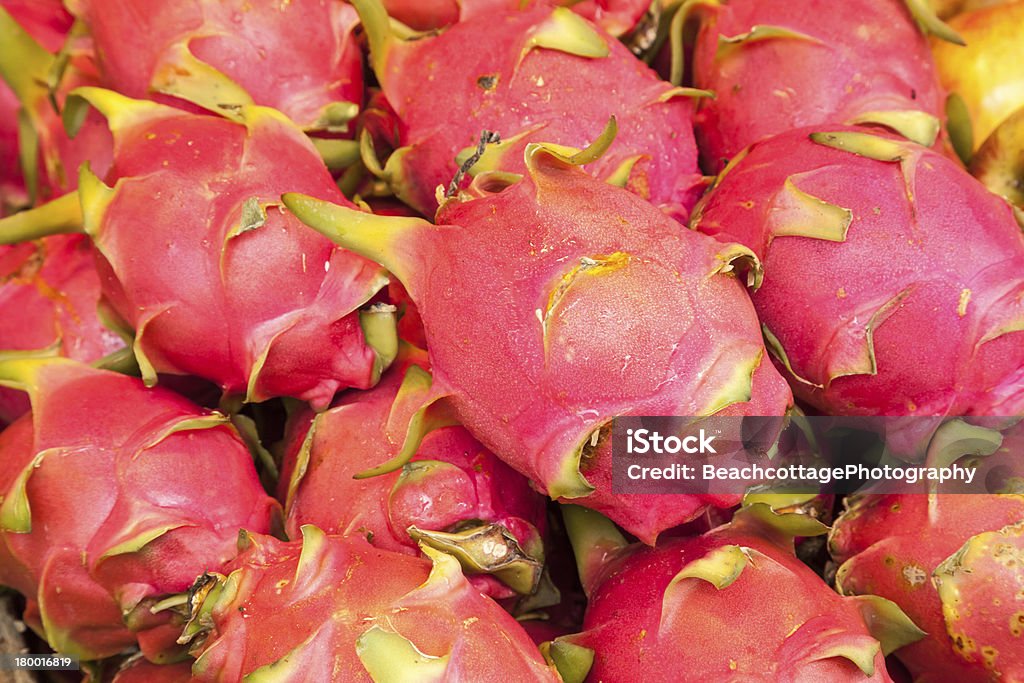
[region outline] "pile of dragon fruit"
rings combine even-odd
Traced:
[[[991,471],[1024,458],[1024,0],[0,0],[0,509],[0,581],[30,652],[75,655],[81,669],[62,681],[592,681],[1024,681],[1024,479],[983,494],[624,494],[613,487],[611,423],[616,416],[925,416],[934,428],[904,431],[891,451],[908,463],[964,463]]]

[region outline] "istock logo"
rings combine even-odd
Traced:
[[[681,452],[691,454],[716,454],[717,452],[712,445],[715,435],[707,435],[704,429],[699,429],[699,435],[692,435],[681,438],[673,435],[663,436],[658,432],[645,429],[627,429],[627,452],[631,454],[645,454],[649,453],[662,454],[676,454]]]

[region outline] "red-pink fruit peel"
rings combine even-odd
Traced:
[[[636,195],[598,180],[574,166],[556,150],[533,144],[527,149],[526,176],[514,179],[488,174],[442,207],[437,226],[418,219],[371,216],[292,193],[283,200],[301,219],[343,245],[385,265],[403,282],[424,320],[436,396],[445,396],[466,428],[500,458],[531,479],[551,497],[572,497],[585,506],[593,489],[587,453],[601,441],[597,434],[617,415],[708,415],[727,409],[743,414],[783,415],[792,395],[777,372],[762,361],[764,352],[755,315],[737,272],[752,261],[750,251],[736,245],[720,245],[686,230]],[[684,497],[615,497],[605,490],[608,513],[634,533],[651,542],[665,528],[687,521],[701,511]],[[640,504],[666,506],[655,522],[631,521],[626,510]],[[616,505],[624,510],[622,517],[611,513]],[[747,276],[756,279],[756,263]]]
[[[696,118],[697,132],[707,168],[719,173],[726,162],[752,143],[788,130],[812,125],[875,122],[889,125],[927,146],[934,143],[944,116],[944,95],[938,81],[929,45],[910,12],[899,0],[854,0],[837,5],[819,0],[788,2],[757,0],[730,0],[705,13],[694,51],[694,80],[696,87],[713,91],[717,97],[702,101]]]
[[[103,325],[97,313],[100,296],[100,284],[88,240],[79,235],[49,237],[36,242],[0,247],[0,347],[5,351],[24,351],[49,349],[54,353],[85,362],[93,362],[124,348],[124,341]],[[0,389],[0,422],[11,422],[28,410],[28,398],[21,392],[11,389]]]
[[[92,659],[110,656],[143,641],[164,643],[175,627],[169,614],[151,614],[150,609],[160,598],[186,590],[200,572],[220,566],[232,558],[239,528],[267,531],[279,507],[261,488],[249,451],[224,416],[208,412],[163,389],[147,389],[138,379],[92,368],[64,358],[7,360],[0,364],[3,383],[28,390],[34,410],[0,434],[0,490],[4,491],[0,512],[0,583],[11,586],[28,597],[25,620],[59,652]],[[174,653],[147,651],[151,658],[168,657]]]
[[[1024,236],[1008,204],[985,189],[954,162],[937,153],[881,131],[848,127],[798,129],[752,145],[722,174],[695,214],[692,227],[724,241],[744,244],[760,257],[764,268],[764,283],[752,296],[773,358],[789,379],[797,397],[829,415],[1016,415],[1024,408],[1024,244]]]
[[[658,679],[687,681],[747,678],[759,680],[889,680],[883,658],[891,649],[921,637],[921,632],[890,602],[874,598],[843,598],[834,592],[793,554],[792,535],[821,534],[825,527],[801,514],[777,515],[758,503],[738,513],[731,523],[700,536],[670,539],[654,548],[624,544],[595,513],[569,506],[566,516],[578,560],[591,558],[581,569],[590,597],[583,633],[556,640],[595,651],[589,680],[626,680],[640,667]]]
[[[390,16],[409,27],[419,31],[436,30],[480,15],[513,10],[525,10],[535,6],[556,7],[560,5],[565,6],[594,23],[613,36],[622,36],[634,28],[651,5],[649,0],[531,0],[382,0],[382,4]]]
[[[279,681],[464,680],[507,679],[549,681],[559,680],[520,626],[494,602],[477,592],[462,575],[457,561],[441,552],[425,548],[432,561],[376,549],[357,537],[328,536],[312,525],[302,527],[302,540],[286,543],[254,534],[243,538],[246,548],[223,575],[206,576],[192,593],[193,617],[181,640],[192,640],[193,675],[197,681],[239,680],[248,675],[271,674]]]
[[[3,137],[11,147],[2,151],[4,167],[15,169],[18,182],[1,198],[6,205],[23,193],[25,203],[32,204],[39,199],[51,199],[74,189],[77,183],[77,169],[84,160],[91,160],[96,168],[104,171],[109,167],[111,152],[110,135],[99,116],[94,114],[77,123],[81,133],[73,143],[63,127],[58,108],[63,107],[67,93],[77,87],[95,84],[90,55],[80,55],[70,48],[65,52],[61,47],[71,19],[62,8],[43,3],[33,8],[17,3],[4,3],[0,8],[0,68],[2,98],[11,116],[5,119]],[[58,68],[60,59],[64,59],[63,68]],[[62,57],[54,53],[62,49]]]
[[[829,538],[831,554],[839,564],[836,587],[846,595],[872,594],[888,598],[899,605],[929,636],[895,652],[917,680],[989,681],[998,673],[1010,679],[1021,673],[1020,642],[1020,596],[1024,581],[1020,524],[1024,516],[1024,495],[895,495],[861,497],[848,502],[846,511],[838,518]]]
[[[172,664],[159,665],[149,662],[143,658],[137,658],[129,661],[120,668],[114,676],[111,683],[188,683],[192,680],[191,673],[191,661]]]
[[[185,100],[220,115],[238,119],[242,108],[253,103],[278,109],[304,130],[343,133],[363,102],[362,56],[352,33],[358,21],[354,9],[343,3],[300,0],[284,3],[273,0],[233,0],[229,2],[156,0],[75,0],[68,5],[87,25],[96,45],[102,84],[130,97],[146,98],[158,93],[171,102]]]
[[[307,409],[290,417],[278,496],[285,504],[287,534],[296,539],[302,526],[310,523],[329,533],[362,535],[377,548],[418,555],[420,542],[447,550],[463,563],[467,573],[492,574],[526,595],[537,589],[544,560],[542,537],[546,516],[545,500],[530,488],[527,480],[489,453],[464,427],[432,421],[423,411],[431,391],[426,352],[405,346],[393,366],[375,388],[365,392],[348,392],[340,396],[329,410],[316,415]],[[399,470],[382,466],[394,460]]]
[[[244,123],[186,112],[89,87],[75,92],[106,115],[115,137],[115,164],[106,184],[84,168],[80,190],[85,227],[97,249],[105,299],[135,334],[133,347],[145,380],[152,383],[157,372],[197,375],[220,385],[226,395],[259,401],[276,396],[292,396],[324,408],[339,388],[372,386],[395,354],[394,312],[387,306],[359,310],[388,280],[379,267],[309,232],[279,204],[280,191],[301,185],[322,199],[348,204],[305,135],[273,109],[251,106],[239,110]]]
[[[528,143],[542,141],[582,149],[599,137],[611,115],[618,118],[619,134],[612,149],[586,167],[594,175],[616,181],[684,221],[703,188],[691,128],[692,103],[687,91],[671,88],[616,40],[565,8],[536,7],[528,10],[486,13],[456,24],[438,36],[404,42],[391,32],[387,16],[377,0],[358,0],[354,3],[359,10],[370,42],[372,63],[386,98],[395,112],[400,144],[380,171],[401,199],[425,215],[433,216],[438,206],[437,187],[447,187],[461,166],[468,164],[483,130],[499,133],[503,142],[489,147],[470,167],[470,176],[489,170],[524,173],[523,151]],[[437,97],[428,96],[432,88],[439,88]]]

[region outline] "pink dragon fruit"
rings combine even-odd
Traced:
[[[829,415],[1016,415],[1024,410],[1024,236],[1010,207],[946,157],[883,132],[846,127],[795,130],[750,146],[720,178],[695,215],[692,227],[728,242],[740,242],[754,251],[764,263],[764,284],[752,296],[770,349],[798,397]]]
[[[463,0],[381,0],[388,15],[416,31],[428,31],[445,27],[459,22]]]
[[[659,532],[695,517],[708,502],[685,496],[616,496],[609,490],[610,456],[602,434],[616,415],[705,415],[726,412],[780,415],[790,406],[791,394],[778,373],[766,362],[755,315],[736,272],[751,253],[738,245],[724,246],[689,232],[636,195],[591,177],[570,163],[597,153],[588,149],[569,160],[554,149],[534,144],[526,148],[526,177],[486,174],[439,209],[437,226],[418,219],[374,216],[299,195],[285,195],[284,202],[299,218],[343,245],[382,263],[405,284],[423,319],[433,375],[432,397],[446,397],[461,421],[483,444],[553,498],[567,497],[589,506],[592,499],[631,532],[652,543]]]
[[[95,361],[124,347],[124,341],[101,324],[97,311],[100,295],[100,284],[89,242],[81,235],[54,236],[35,242],[0,247],[0,350],[9,351],[51,348],[60,355],[86,362]],[[12,421],[28,410],[28,398],[23,392],[0,388],[0,423]]]
[[[586,166],[592,174],[626,187],[684,220],[704,187],[696,164],[697,152],[692,136],[690,91],[671,87],[635,58],[626,47],[565,8],[538,7],[525,11],[488,12],[459,23],[438,36],[405,42],[392,33],[379,0],[354,0],[369,37],[372,62],[385,96],[398,117],[396,148],[381,169],[371,153],[367,164],[385,178],[401,199],[426,216],[433,216],[438,206],[437,187],[447,187],[463,165],[471,176],[489,169],[523,173],[522,154],[527,143],[540,140],[582,148],[598,138],[611,115],[617,116],[620,132],[610,152]],[[477,142],[484,130],[497,133],[504,140],[477,155]]]
[[[59,111],[64,105],[67,94],[76,87],[96,84],[91,49],[78,46],[67,35],[72,20],[59,2],[28,3],[6,0],[0,4],[0,94],[4,116],[0,120],[0,163],[5,172],[0,182],[0,217],[37,200],[59,197],[77,186],[77,170],[82,161],[91,161],[94,167],[104,173],[109,166],[112,146],[110,134],[99,115],[94,113],[78,123],[80,134],[73,142],[65,131]]]
[[[227,396],[257,401],[276,396],[293,396],[325,408],[339,387],[371,387],[394,354],[394,320],[389,308],[358,311],[388,280],[380,268],[310,232],[279,205],[280,191],[300,186],[324,199],[346,203],[308,139],[280,114],[268,108],[249,106],[238,111],[245,123],[189,113],[150,102],[132,100],[102,89],[81,89],[77,94],[97,107],[108,118],[115,137],[115,165],[106,185],[85,168],[80,192],[86,232],[93,238],[105,299],[135,334],[133,347],[145,380],[152,384],[156,372],[197,375],[219,384]]]
[[[530,489],[527,480],[490,454],[462,426],[445,426],[425,434],[430,428],[444,424],[421,408],[431,386],[425,352],[406,346],[383,381],[370,391],[344,393],[329,410],[314,416],[308,409],[292,417],[287,434],[278,498],[285,502],[286,532],[295,539],[304,524],[313,524],[328,533],[359,534],[380,549],[419,555],[418,541],[454,554],[470,573],[491,574],[519,594],[530,594],[538,588],[545,555],[541,538],[546,514],[544,499]],[[408,453],[416,453],[400,472],[377,474],[377,468],[392,458],[408,460]],[[474,582],[495,598],[515,595],[496,581]]]
[[[414,303],[401,283],[392,278],[388,285],[387,296],[387,301],[396,307],[397,323],[397,330],[399,338],[417,348],[426,349],[426,340],[421,319]],[[385,196],[367,199],[366,204],[374,214],[380,215],[418,217],[423,217],[409,207],[394,198]]]
[[[61,49],[73,22],[73,18],[66,9],[61,0],[0,0],[0,7],[21,26],[48,52],[55,53]]]
[[[4,82],[0,81],[0,219],[26,205],[28,201],[20,164],[18,134],[18,112],[21,106],[16,96]]]
[[[5,81],[16,73],[25,70],[24,55],[16,55],[9,45],[19,36],[27,34],[34,43],[42,43],[40,51],[55,51],[59,48],[70,25],[70,18],[59,1],[47,2],[27,2],[23,0],[0,0],[0,32],[4,45],[0,49],[0,89],[0,218],[28,204],[27,192],[21,170],[19,138],[19,112],[22,106],[17,95]]]
[[[670,539],[654,548],[626,543],[617,530],[598,514],[570,505],[564,509],[582,579],[590,597],[582,633],[554,640],[547,649],[561,670],[576,671],[575,680],[593,657],[588,681],[632,681],[639,670],[652,680],[693,681],[892,681],[886,672],[884,654],[923,635],[892,602],[876,597],[841,598],[793,554],[792,536],[821,534],[826,528],[802,514],[775,515],[762,502],[738,512],[731,523],[700,536]]]
[[[456,559],[424,546],[434,565],[421,558],[374,549],[359,538],[328,536],[312,525],[302,527],[302,541],[287,543],[249,533],[240,539],[241,555],[227,568],[227,575],[204,575],[190,593],[193,616],[181,640],[191,642],[196,661],[192,671],[195,681],[234,681],[271,674],[276,681],[486,680],[559,681],[516,620],[466,582]]]
[[[146,389],[138,379],[92,368],[67,359],[24,359],[0,361],[0,382],[29,391],[34,410],[0,433],[0,539],[0,582],[21,592],[29,599],[24,619],[59,652],[91,659],[111,656],[137,643],[154,660],[174,655],[164,647],[174,643],[178,630],[166,612],[155,615],[150,610],[161,599],[187,589],[201,571],[219,568],[232,558],[239,528],[267,532],[278,504],[261,489],[249,451],[225,417],[205,411],[164,389]]]
[[[173,664],[159,665],[151,663],[143,658],[128,661],[114,676],[111,683],[191,683],[191,664],[187,662]]]
[[[550,0],[544,1],[514,0],[382,0],[382,4],[390,16],[412,28],[421,31],[437,29],[484,14],[512,10],[525,10],[532,6],[558,7],[565,6],[597,25],[611,35],[618,37],[633,29],[651,5],[650,0]]]
[[[421,348],[426,348],[426,340],[422,320],[416,307],[404,287],[400,282],[393,280],[388,285],[388,299],[398,310],[397,332],[400,339]]]
[[[344,133],[362,102],[362,58],[352,33],[357,23],[356,12],[345,3],[319,0],[232,0],[226,3],[209,0],[70,0],[71,10],[86,23],[97,47],[102,85],[134,98],[147,98],[154,94],[185,101],[240,121],[243,108],[254,103],[278,109],[306,131]]]
[[[587,19],[612,36],[621,37],[636,29],[641,20],[654,3],[644,0],[559,0],[553,4],[568,7],[575,13]]]
[[[838,519],[830,537],[830,550],[840,565],[835,583],[843,594],[874,594],[895,601],[929,636],[897,651],[896,656],[906,665],[916,682],[1018,680],[1024,673],[1024,651],[1020,646],[1024,623],[1021,601],[1024,589],[1024,495],[920,495],[910,494],[861,497],[848,502],[848,508]],[[1011,455],[1019,463],[1022,445],[1019,438]]]
[[[702,102],[695,122],[706,168],[719,173],[726,162],[754,142],[795,128],[813,125],[875,122],[892,127],[926,145],[932,145],[938,133],[945,103],[927,41],[915,22],[915,18],[943,36],[956,37],[927,10],[927,3],[916,0],[905,3],[914,9],[914,15],[900,0],[849,0],[838,4],[824,0],[771,1],[763,0],[726,0],[710,3],[715,8],[707,12],[694,49],[694,80],[696,87],[713,91],[717,97]]]

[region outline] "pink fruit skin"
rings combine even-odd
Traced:
[[[718,174],[727,161],[753,142],[796,128],[821,124],[844,124],[861,114],[886,110],[917,110],[944,119],[944,95],[939,84],[928,43],[901,0],[851,0],[839,3],[822,0],[729,0],[710,12],[700,31],[694,53],[694,85],[716,92],[716,98],[702,101],[696,119],[697,133],[706,169]],[[790,38],[777,38],[738,43],[735,50],[716,57],[721,40],[748,33],[756,26],[779,27],[811,37],[813,41]]]
[[[377,466],[395,456],[408,427],[407,420],[396,421],[394,430],[388,427],[400,405],[395,400],[408,366],[427,367],[425,352],[409,349],[372,391],[343,393],[330,409],[316,417],[313,439],[308,448],[308,463],[298,477],[295,470],[314,415],[306,410],[292,418],[287,434],[278,498],[286,503],[286,531],[291,538],[298,538],[303,524],[314,524],[328,533],[362,535],[377,548],[419,556],[419,547],[406,531],[412,524],[422,530],[449,531],[461,523],[499,523],[511,531],[522,547],[539,544],[546,517],[545,500],[530,488],[527,480],[496,458],[460,426],[445,427],[427,434],[412,461],[423,468],[392,472],[365,479],[356,479],[352,476]]]
[[[428,244],[441,257],[460,264],[460,272],[431,270],[426,281],[406,283],[424,319],[436,380],[448,390],[466,425],[498,454],[542,486],[554,478],[563,457],[580,445],[583,436],[612,416],[624,414],[669,415],[706,414],[710,397],[728,383],[727,375],[760,354],[755,322],[743,287],[734,277],[705,278],[713,268],[715,245],[677,233],[676,225],[630,193],[612,188],[579,171],[542,158],[535,176],[501,193],[462,203],[453,201],[440,210],[439,222],[466,228],[439,228]],[[580,469],[597,491],[573,502],[598,509],[647,542],[653,543],[659,532],[698,516],[708,505],[730,506],[739,502],[738,496],[626,495],[611,493],[610,443],[606,441]],[[753,375],[750,399],[727,406],[719,414],[780,415],[792,401],[784,381],[768,363],[761,363]],[[622,252],[636,259],[616,277],[614,273],[571,287],[549,313],[548,352],[536,312],[547,310],[562,278],[583,259]],[[474,291],[481,301],[495,302],[485,313],[466,317],[451,307],[447,292]],[[687,264],[685,293],[661,270],[662,264]],[[700,387],[683,380],[699,374],[706,378]],[[484,371],[487,362],[503,371]]]
[[[376,549],[361,539],[324,535],[313,527],[306,527],[303,542],[283,543],[267,536],[251,536],[250,545],[229,567],[239,591],[231,598],[212,605],[212,632],[192,650],[198,658],[192,670],[196,681],[234,681],[291,653],[298,667],[281,666],[280,681],[371,681],[357,651],[357,641],[374,627],[405,639],[428,657],[450,656],[443,680],[495,680],[558,681],[520,625],[494,602],[478,593],[463,577],[453,559],[432,573],[428,560]]]
[[[487,13],[457,24],[437,37],[394,44],[377,68],[384,94],[399,118],[400,144],[409,148],[402,159],[399,195],[424,215],[433,216],[438,206],[434,191],[440,185],[447,187],[458,169],[455,158],[465,147],[475,148],[484,129],[498,132],[505,140],[524,134],[501,155],[500,170],[524,173],[523,150],[528,142],[541,141],[583,148],[599,136],[611,116],[617,116],[619,133],[609,152],[586,168],[603,179],[637,156],[625,186],[684,221],[705,186],[696,165],[697,153],[691,130],[692,101],[684,97],[669,97],[672,88],[612,37],[599,32],[594,37],[608,45],[609,56],[589,59],[552,49],[532,48],[523,57],[532,33],[553,17],[551,8],[540,7],[522,12]],[[437,97],[424,96],[436,87]]]
[[[5,10],[38,42],[49,52],[54,53],[61,49],[73,22],[73,18],[65,8],[62,0],[0,0],[0,6]]]
[[[651,3],[643,0],[568,0],[557,3],[571,8],[576,13],[586,18],[600,27],[608,33],[616,37],[622,36],[635,28],[647,10],[651,7]]]
[[[597,573],[581,634],[570,638],[571,642],[595,649],[595,660],[587,681],[632,681],[639,670],[652,680],[693,681],[889,681],[881,651],[874,658],[875,673],[868,677],[853,662],[829,650],[840,647],[871,648],[873,642],[857,603],[837,595],[792,553],[751,530],[722,528],[701,536],[671,539],[655,548],[632,545],[621,551]],[[736,581],[720,589],[700,578],[681,579],[673,594],[665,594],[670,582],[687,565],[729,545],[743,548],[748,561]]]
[[[426,340],[421,319],[414,303],[409,296],[404,287],[398,280],[393,279],[388,283],[387,298],[388,302],[397,307],[398,320],[397,327],[399,338],[404,341],[419,349],[426,349]],[[421,217],[416,211],[393,198],[370,199],[368,203],[373,213],[377,215],[385,215],[415,217]]]
[[[612,492],[612,450],[610,440],[598,446],[584,473],[595,488],[594,492],[585,499],[566,501],[576,503],[598,511],[611,518],[649,545],[654,545],[660,532],[694,520],[711,508],[711,515],[739,505],[742,499],[742,494],[617,494]],[[752,388],[754,393],[749,401],[732,405],[715,414],[720,416],[765,415],[779,414],[786,394],[785,382],[771,364],[764,362],[755,370]]]
[[[31,122],[39,138],[38,181],[37,202],[55,198],[77,187],[77,170],[81,163],[88,160],[96,171],[103,172],[109,168],[112,144],[110,134],[100,117],[95,112],[86,117],[75,140],[71,140],[66,133],[60,116],[45,93],[40,92],[39,99],[29,105],[32,111]],[[0,218],[12,208],[25,206],[28,198],[19,158],[17,116],[22,104],[6,82],[0,79]],[[43,1],[3,0],[0,5],[26,32],[48,52],[55,53],[63,47],[73,20],[61,2]],[[63,107],[67,93],[75,87],[96,84],[91,46],[79,46],[69,51],[69,62],[54,94],[59,106]]]
[[[0,79],[0,219],[14,207],[22,206],[25,201],[25,189],[19,162],[18,121],[17,115],[21,105],[7,83]],[[0,6],[6,11],[36,40],[50,51],[58,50],[71,23],[71,18],[64,9],[62,3],[58,0],[48,2],[21,0],[1,0]]]
[[[94,266],[94,258],[88,240],[80,235],[48,237],[41,241],[0,247],[0,349],[7,350],[43,349],[57,343],[61,355],[90,363],[125,346],[123,340],[102,325],[96,312],[100,296],[100,282]],[[2,388],[0,392],[0,424],[13,421],[29,409],[28,396],[18,390]]]
[[[0,219],[13,212],[14,207],[23,206],[26,202],[26,192],[20,166],[17,121],[17,114],[21,104],[5,82],[0,81]]]
[[[27,595],[26,621],[61,651],[79,654],[86,659],[110,656],[140,642],[148,657],[159,658],[163,653],[151,649],[149,644],[173,642],[175,628],[166,614],[151,615],[149,609],[155,600],[186,590],[201,571],[219,567],[232,558],[239,528],[267,531],[277,503],[262,491],[248,450],[224,417],[219,419],[164,389],[147,389],[137,379],[58,359],[45,361],[33,372],[33,411],[0,433],[0,490],[4,491],[5,515],[0,534],[0,582]]]
[[[187,662],[165,665],[157,665],[144,660],[137,660],[117,672],[111,683],[188,683],[192,680],[191,673],[191,663]]]
[[[1014,618],[1019,618],[1024,577],[1019,560],[1022,545],[1018,531],[1015,551],[1012,537],[1004,541],[1003,568],[974,566],[973,588],[961,589],[967,605],[960,608],[962,622],[950,630],[932,577],[936,567],[976,535],[1024,522],[1024,495],[890,495],[859,498],[837,521],[830,537],[830,550],[840,566],[836,583],[847,594],[872,593],[895,601],[919,627],[930,635],[897,651],[897,655],[918,682],[955,681],[993,681],[994,672],[986,666],[984,648],[995,649],[994,668],[1012,681],[1024,671],[1020,655],[1020,625],[1014,634]],[[950,637],[953,632],[961,636],[958,644]],[[1019,459],[1019,442],[1015,447]]]
[[[383,4],[390,16],[416,30],[425,31],[444,27],[459,21],[460,13],[460,6],[464,3],[459,0],[383,0]]]
[[[363,87],[361,54],[352,34],[358,22],[355,11],[345,3],[320,0],[254,0],[219,2],[208,0],[74,0],[68,5],[88,26],[97,46],[102,84],[130,97],[147,98],[159,91],[153,84],[159,74],[187,67],[174,51],[184,46],[197,59],[224,74],[249,93],[255,103],[279,109],[304,129],[324,129],[319,122],[325,107],[340,101],[361,105]]]
[[[726,173],[697,212],[692,227],[723,240],[744,243],[761,257],[765,274],[763,285],[752,297],[761,322],[778,339],[793,370],[784,370],[797,396],[828,415],[1016,415],[1024,411],[1024,328],[1024,237],[1009,206],[943,156],[876,130],[819,126],[793,131],[751,146],[748,154]],[[791,212],[794,193],[786,187],[787,178],[797,190],[853,212],[844,242],[777,233],[821,227],[814,217]],[[895,142],[907,157],[901,164],[879,161],[813,142],[808,135],[823,131],[864,132]]]
[[[388,300],[398,308],[399,318],[397,325],[398,334],[399,338],[420,348],[426,348],[426,338],[421,317],[414,303],[400,282],[394,280],[388,284]]]
[[[535,6],[554,7],[560,5],[568,6],[576,13],[586,18],[613,36],[621,36],[635,26],[651,4],[648,0],[579,0],[535,2],[516,0],[382,0],[389,15],[412,28],[423,31],[441,28],[473,17],[498,11],[520,10]]]
[[[533,151],[527,176],[506,188],[478,181],[470,192],[440,208],[437,226],[403,219],[400,234],[373,249],[407,288],[424,321],[436,395],[446,395],[461,421],[484,445],[552,497],[569,496],[583,506],[596,505],[636,535],[652,543],[660,531],[695,517],[710,500],[696,504],[688,496],[615,496],[605,489],[592,494],[575,471],[581,447],[616,415],[703,415],[724,409],[743,414],[782,415],[792,400],[784,380],[767,362],[752,306],[741,282],[726,265],[738,253],[692,232],[680,231],[677,223],[631,192],[610,186],[538,149]],[[610,478],[607,458],[583,461],[581,475],[603,486]],[[658,508],[634,512],[636,506]]]
[[[115,166],[107,181],[117,187],[94,225],[88,226],[97,249],[105,297],[137,333],[136,344],[157,372],[197,375],[219,384],[227,395],[246,395],[251,401],[289,395],[325,407],[339,388],[372,386],[375,352],[365,342],[356,310],[387,282],[379,268],[306,229],[279,205],[280,191],[301,186],[320,197],[346,203],[311,144],[299,130],[268,108],[250,108],[248,125],[138,102],[144,109],[134,124],[115,131]],[[267,212],[264,225],[242,231],[244,204],[256,201]]]

